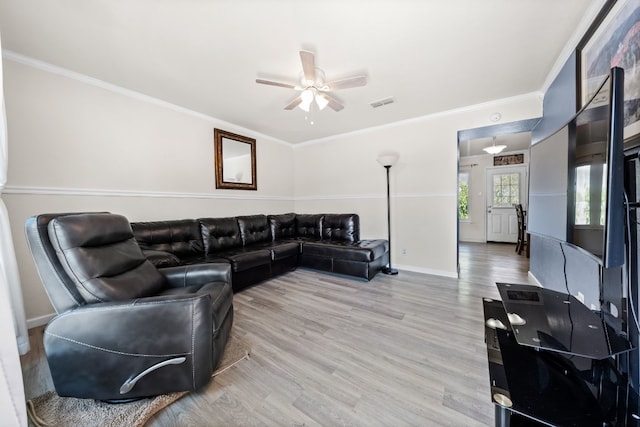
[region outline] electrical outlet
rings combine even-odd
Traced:
[[[407,255],[407,249],[405,248],[403,248],[401,252],[403,256],[404,255]]]

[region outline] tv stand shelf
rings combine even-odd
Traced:
[[[563,426],[639,426],[637,393],[628,383],[626,376],[619,372],[616,359],[610,356],[627,352],[633,348],[626,340],[615,334],[601,318],[569,295],[533,286],[498,283],[502,301],[483,298],[486,342],[489,366],[491,397],[496,406],[495,425],[503,427],[540,425]]]
[[[626,338],[617,334],[614,329],[572,295],[558,292],[536,286],[501,283],[496,283],[516,340],[521,345],[595,359],[602,359],[631,350],[632,346]]]

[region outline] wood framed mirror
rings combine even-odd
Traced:
[[[256,167],[256,140],[229,132],[214,128],[215,166],[216,189],[234,189],[257,190]]]

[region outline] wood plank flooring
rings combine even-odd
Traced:
[[[148,425],[152,427],[193,426],[493,426],[493,406],[490,399],[481,300],[483,296],[498,297],[495,281],[527,283],[528,259],[516,254],[512,244],[465,244],[460,245],[460,280],[401,271],[398,276],[379,275],[367,282],[301,269],[250,288],[234,296],[235,318],[233,331],[250,344],[252,356],[213,380],[201,391],[187,395],[155,416]],[[52,387],[42,350],[42,327],[32,330],[32,351],[22,359],[27,397],[32,397]]]

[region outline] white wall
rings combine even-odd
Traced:
[[[30,326],[45,322],[53,311],[36,272],[24,238],[23,224],[28,217],[37,213],[102,210],[123,214],[132,221],[225,216],[259,213],[280,213],[293,211],[293,150],[290,145],[238,127],[132,94],[115,91],[107,85],[100,87],[10,60],[3,61],[9,140],[9,164],[8,183],[4,198],[9,212],[23,287],[26,314]],[[213,131],[215,127],[257,139],[258,191],[215,190]]]
[[[375,161],[379,154],[392,151],[400,154],[399,162],[391,170],[393,254],[394,266],[410,270],[456,277],[457,130],[491,125],[489,118],[496,110],[502,113],[504,123],[540,116],[541,100],[534,94],[416,119],[293,146],[241,128],[107,85],[69,77],[66,73],[5,59],[5,88],[9,133],[9,174],[5,200],[9,211],[23,286],[27,317],[31,327],[46,322],[53,312],[34,267],[24,239],[23,225],[26,218],[37,213],[73,211],[104,210],[123,214],[133,221],[287,212],[355,212],[361,216],[362,238],[386,238],[386,185],[384,169]],[[213,127],[257,138],[258,192],[215,189],[213,157]]]
[[[541,99],[535,94],[406,121],[386,126],[301,144],[295,146],[295,212],[355,212],[361,216],[361,238],[387,238],[386,213],[386,181],[384,168],[377,163],[376,158],[383,153],[394,152],[399,154],[399,161],[391,170],[392,259],[395,267],[415,271],[457,277],[456,255],[457,241],[457,131],[494,124],[489,119],[492,113],[500,111],[503,123],[541,116]]]

